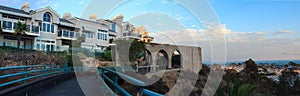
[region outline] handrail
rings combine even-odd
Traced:
[[[162,95],[157,93],[146,89],[141,90],[143,91],[143,94],[150,96],[164,96]]]
[[[23,81],[23,84],[27,84],[27,80],[28,80],[40,77],[46,78],[47,76],[54,75],[58,75],[60,73],[65,73],[70,71],[70,68],[62,67],[61,68],[57,65],[30,65],[26,66],[14,66],[0,67],[0,71],[10,71],[12,69],[20,69],[23,71],[21,72],[16,72],[8,74],[1,74],[0,76],[0,80],[3,79],[5,79],[10,77],[23,76],[23,77],[15,79],[16,80],[10,80],[6,82],[2,83],[0,83],[0,88],[3,87]]]
[[[110,68],[106,68],[98,67],[100,74],[103,79],[104,80],[108,81],[116,90],[115,91],[116,94],[118,90],[122,95],[127,96],[131,96],[127,91],[120,86],[119,86],[117,82],[118,82],[118,76],[123,77],[121,78],[126,78],[126,80],[128,80],[133,83],[137,84],[141,88],[141,92],[143,95],[154,96],[163,96],[160,94],[143,88],[143,86],[146,86],[145,82],[142,81],[129,76],[125,74],[120,73],[115,71]],[[113,75],[113,80],[111,79],[105,74],[106,72],[114,74]]]

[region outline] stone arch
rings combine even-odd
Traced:
[[[158,51],[156,55],[156,65],[160,65],[159,66],[160,71],[162,69],[166,69],[168,66],[170,61],[169,60],[169,56],[167,52],[168,51],[166,51],[162,49]]]
[[[145,50],[145,56],[144,60],[147,66],[148,65],[152,65],[152,61],[153,63],[152,59],[152,55],[150,51],[146,49]]]
[[[182,64],[181,60],[182,62],[182,56],[180,51],[178,50],[174,50],[171,57],[171,61],[170,62],[172,66],[170,67],[175,68],[181,68]]]

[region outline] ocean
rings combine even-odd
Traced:
[[[287,64],[291,61],[294,62],[298,64],[300,64],[300,60],[255,60],[255,63],[258,64],[262,64],[269,65],[267,64],[272,65],[270,64],[283,65]],[[237,63],[236,64],[240,63],[244,64],[242,63],[246,61],[227,61],[226,65],[229,65],[233,63]],[[209,65],[210,65],[211,62],[205,62],[205,61],[202,63]]]
[[[291,61],[296,63],[299,64],[300,64],[300,60],[258,60],[254,62],[257,64],[268,64],[266,65],[270,64],[283,65],[287,64]],[[227,64],[236,63],[242,63],[246,61],[230,61],[228,62],[227,63]]]

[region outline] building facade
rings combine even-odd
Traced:
[[[30,49],[46,51],[64,51],[69,49],[71,42],[79,37],[84,37],[86,42],[82,42],[81,47],[89,49],[102,50],[111,45],[113,45],[113,40],[120,38],[132,38],[139,39],[141,34],[137,33],[132,34],[134,29],[133,25],[128,22],[123,22],[123,16],[119,15],[111,19],[98,19],[91,17],[87,19],[76,17],[71,17],[70,13],[61,17],[59,13],[58,13],[50,7],[46,7],[35,10],[30,10],[30,3],[24,3],[21,7],[21,9],[18,9],[0,5],[0,25],[3,31],[0,35],[0,46],[8,46],[15,47],[17,44],[17,37],[13,34],[17,25],[19,21],[23,23],[27,24],[28,32],[21,37],[20,44],[20,48],[25,49]]]

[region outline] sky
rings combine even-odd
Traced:
[[[30,3],[32,9],[37,9],[46,6],[50,6],[62,16],[64,13],[68,12],[77,17],[88,18],[91,13],[97,14],[98,18],[104,18],[108,19],[120,14],[124,15],[124,20],[130,22],[136,26],[144,26],[155,38],[155,42],[184,45],[201,46],[203,53],[203,60],[207,62],[211,61],[212,53],[218,53],[226,49],[226,61],[234,61],[245,60],[251,58],[255,60],[300,60],[300,12],[300,0],[233,0],[229,2],[228,0],[208,0],[208,4],[212,9],[214,14],[216,14],[219,23],[211,27],[205,26],[204,25],[212,22],[203,22],[202,18],[197,18],[194,13],[185,6],[181,6],[180,3],[167,0],[130,0],[119,5],[113,10],[104,14],[101,9],[109,5],[105,5],[103,0],[40,0],[38,3],[36,0],[1,0],[0,4],[12,7],[19,8],[26,1]],[[214,36],[224,36],[224,39],[214,39]],[[221,45],[226,44],[226,48],[215,46],[211,45]],[[199,6],[199,10],[207,10],[203,7]],[[211,14],[202,13],[206,15],[210,16]]]

